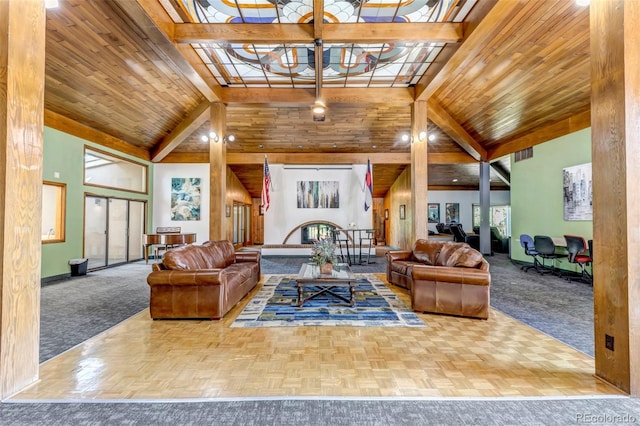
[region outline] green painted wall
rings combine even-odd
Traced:
[[[511,255],[513,259],[530,261],[531,257],[526,256],[520,245],[519,238],[520,234],[539,235],[546,235],[554,237],[561,237],[565,234],[581,235],[587,240],[592,238],[593,232],[592,221],[565,221],[563,215],[563,168],[591,162],[591,129],[588,128],[533,147],[533,158],[518,162],[511,158],[511,197],[512,219],[512,242]],[[559,266],[565,269],[576,270],[575,265],[570,265],[565,261],[560,261]]]
[[[66,205],[66,242],[58,243],[42,244],[42,257],[41,270],[42,278],[46,278],[69,273],[70,269],[68,263],[69,259],[82,258],[83,252],[84,197],[85,192],[100,195],[147,201],[147,230],[151,223],[152,213],[151,196],[88,186],[83,185],[83,157],[85,145],[148,165],[149,169],[148,183],[149,187],[149,194],[153,194],[153,164],[149,162],[101,146],[45,126],[44,133],[44,153],[43,180],[63,183],[67,184]],[[59,173],[59,178],[54,177],[55,172]]]

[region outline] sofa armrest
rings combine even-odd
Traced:
[[[261,253],[256,251],[243,251],[241,252],[236,252],[235,255],[235,259],[237,263],[246,262],[255,262],[259,263],[260,261]]]
[[[147,278],[147,282],[149,286],[164,285],[171,285],[175,286],[186,285],[221,285],[226,282],[226,278],[223,273],[224,269],[208,269],[204,270],[168,270],[154,271],[149,274]]]
[[[408,260],[411,258],[412,252],[410,251],[399,251],[395,250],[397,251],[389,251],[385,254],[389,262],[391,262],[401,260]]]
[[[424,281],[445,282],[463,284],[485,286],[490,286],[491,277],[488,271],[476,268],[454,267],[419,265],[415,265],[412,269],[412,277],[414,284],[418,281]]]

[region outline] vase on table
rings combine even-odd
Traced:
[[[319,264],[320,273],[323,274],[332,274],[333,266],[333,265],[334,264],[330,263]]]

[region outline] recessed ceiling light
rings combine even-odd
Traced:
[[[404,143],[405,142],[409,141],[409,135],[405,133],[406,134],[402,134],[401,139]]]
[[[337,148],[337,144],[333,144],[333,148]]]
[[[373,145],[372,148],[375,149],[377,148],[377,145]]]
[[[429,141],[433,141],[432,142],[436,140],[436,135],[432,133],[432,135],[431,133],[428,137]]]
[[[261,149],[265,148],[264,147],[264,145],[260,144],[259,147]]]
[[[57,0],[45,0],[45,7],[46,9],[57,8],[59,5],[59,1]]]
[[[201,137],[201,141],[203,142],[207,142],[209,138],[208,137],[207,135],[202,135]]]
[[[576,4],[579,6],[589,6],[590,4],[590,0],[576,0]]]
[[[303,145],[298,145],[298,148],[302,149],[303,147]]]
[[[453,182],[458,182],[458,179],[456,178],[451,181]]]

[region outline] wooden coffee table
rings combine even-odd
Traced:
[[[318,266],[311,263],[304,263],[301,268],[296,279],[298,290],[297,306],[301,307],[305,302],[315,298],[323,294],[328,294],[347,303],[351,306],[355,305],[354,293],[357,286],[356,278],[348,264],[335,264],[331,274],[321,274]],[[350,293],[350,298],[348,299],[332,291],[336,287],[349,287]],[[316,291],[305,298],[303,294],[304,287],[316,287]]]

